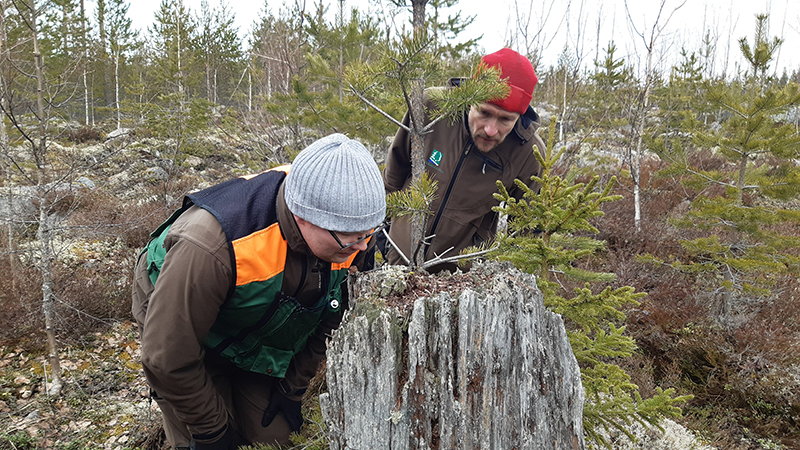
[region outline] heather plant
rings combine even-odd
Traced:
[[[541,185],[540,191],[533,191],[517,179],[517,185],[525,192],[522,200],[516,200],[498,183],[500,191],[495,197],[506,204],[496,210],[508,216],[508,234],[498,237],[498,249],[489,253],[498,259],[512,262],[519,268],[537,276],[537,283],[544,296],[545,305],[567,319],[569,339],[579,364],[587,399],[584,409],[584,431],[589,441],[611,447],[601,431],[618,430],[631,437],[629,429],[634,422],[656,427],[662,419],[681,417],[680,405],[692,396],[676,396],[673,389],[655,389],[655,396],[644,399],[629,375],[614,361],[632,356],[637,348],[633,339],[625,335],[625,327],[618,325],[626,318],[621,309],[627,305],[636,305],[645,294],[636,292],[631,286],[596,288],[614,281],[615,274],[593,271],[578,267],[578,263],[604,248],[605,243],[590,236],[599,232],[591,223],[591,219],[603,215],[601,205],[621,198],[610,194],[615,177],[599,187],[599,176],[595,176],[587,183],[578,183],[552,174],[551,169],[563,152],[552,152],[556,125],[551,121],[547,156],[534,150],[542,168],[542,175],[533,179]]]
[[[800,329],[796,319],[800,310],[800,298],[796,295],[799,280],[780,277],[771,289],[775,294],[770,299],[739,299],[735,312],[737,319],[721,325],[708,300],[720,290],[701,274],[675,270],[668,264],[649,264],[636,256],[645,252],[661,258],[685,258],[689,255],[681,245],[681,241],[692,240],[708,232],[698,228],[676,229],[667,223],[666,217],[680,217],[691,207],[690,202],[680,198],[696,194],[694,190],[673,185],[679,177],[654,177],[651,189],[645,190],[644,205],[650,203],[663,209],[652,209],[645,217],[642,232],[636,232],[623,215],[633,207],[626,199],[605,204],[605,215],[593,221],[609,248],[587,263],[617,275],[616,285],[630,285],[646,293],[639,306],[626,308],[626,332],[634,339],[641,352],[619,362],[645,397],[652,395],[655,386],[674,387],[694,395],[694,399],[683,406],[686,425],[702,433],[714,446],[733,450],[750,448],[747,443],[760,439],[780,440],[791,449],[791,436],[797,436],[797,399],[800,392],[796,374],[798,358],[796,350]],[[721,167],[720,159],[709,152],[701,152],[692,160],[707,167]],[[800,234],[796,228],[785,228],[784,233]]]

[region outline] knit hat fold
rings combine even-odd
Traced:
[[[360,143],[341,134],[332,134],[316,141],[298,154],[291,166],[285,182],[285,201],[290,211],[297,216],[323,229],[342,232],[359,232],[369,230],[379,225],[384,219],[386,210],[384,185],[377,164],[367,149]]]
[[[488,102],[508,111],[525,114],[532,99],[533,92],[538,80],[531,62],[524,56],[515,51],[508,48],[504,48],[496,52],[484,56],[481,61],[489,67],[498,67],[501,73],[500,77],[506,80],[511,89],[509,95],[502,99],[493,99]]]

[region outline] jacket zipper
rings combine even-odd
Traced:
[[[476,153],[483,161],[483,165],[482,172],[485,176],[485,170],[487,165],[501,172],[501,174],[503,170],[503,166],[490,158],[484,155],[479,152],[480,153]]]

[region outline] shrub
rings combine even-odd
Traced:
[[[90,126],[83,126],[76,129],[69,129],[65,134],[65,138],[69,141],[76,144],[100,142],[103,140],[103,134],[100,129]]]

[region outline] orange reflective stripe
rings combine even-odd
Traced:
[[[287,252],[287,245],[281,234],[280,229],[277,222],[268,227],[252,234],[236,240],[232,243],[236,257],[236,267],[237,275],[236,286],[241,286],[252,282],[265,281],[281,273],[284,269]]]
[[[331,266],[331,271],[345,269],[350,267],[358,254],[358,252],[356,252],[348,258],[348,260],[342,263],[332,263]]]
[[[346,268],[349,268],[358,254],[358,252],[354,254],[348,259],[348,260],[343,263],[338,264],[336,263],[332,263],[331,268],[331,270],[338,270]],[[366,241],[368,245],[372,238],[372,237],[368,237]]]

